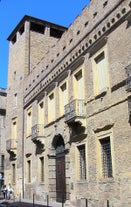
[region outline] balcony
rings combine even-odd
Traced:
[[[80,121],[85,118],[85,103],[83,99],[76,99],[72,101],[66,105],[65,106],[65,122],[68,123]]]
[[[11,154],[14,156],[16,156],[17,143],[16,139],[8,139],[6,142],[6,150]]]
[[[126,69],[126,77],[127,75],[126,82],[126,89],[127,91],[131,91],[131,64],[127,66]]]
[[[32,141],[37,142],[37,141],[42,143],[42,139],[44,136],[44,125],[42,124],[37,124],[33,126],[32,129]]]

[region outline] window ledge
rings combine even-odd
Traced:
[[[26,135],[26,137],[27,139],[31,137],[31,133],[30,135]]]
[[[52,125],[62,119],[65,115],[62,115],[60,116],[54,120],[49,122],[47,124],[46,123],[44,127],[46,128]]]
[[[77,184],[87,184],[88,182],[88,180],[79,180],[78,179]]]
[[[97,99],[101,98],[107,94],[107,92],[108,88],[104,88],[99,94],[95,95],[95,99]]]
[[[44,180],[43,182],[39,182],[39,185],[44,185],[45,184]]]
[[[112,177],[110,178],[101,178],[99,181],[100,184],[109,183],[113,183],[114,182],[114,178]]]

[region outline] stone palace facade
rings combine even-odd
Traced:
[[[16,197],[20,197],[31,201],[34,194],[36,202],[58,202],[62,202],[66,205],[78,207],[127,207],[131,206],[131,192],[129,189],[131,185],[131,0],[92,0],[89,5],[84,8],[82,12],[68,28],[29,16],[25,16],[14,29],[8,38],[9,42],[9,57],[6,120],[6,145],[5,168],[5,182],[13,185]]]
[[[6,95],[7,97],[6,89],[4,88],[0,88],[0,189],[1,189],[4,183],[4,169],[5,153],[6,146],[5,137],[5,127],[6,111]]]

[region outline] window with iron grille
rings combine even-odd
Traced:
[[[43,182],[44,182],[44,157],[40,157],[40,181]]]
[[[100,140],[101,147],[101,151],[102,167],[102,175],[105,179],[106,178],[112,177],[112,161],[111,152],[110,137],[108,137]]]
[[[79,178],[82,179],[86,179],[86,160],[85,149],[85,145],[80,145],[82,146],[78,146],[79,158]]]
[[[12,164],[12,183],[14,184],[16,180],[16,168],[15,164]]]
[[[3,155],[1,155],[1,161],[0,170],[3,171],[4,169],[5,156]]]
[[[31,180],[31,161],[29,159],[27,162],[27,168],[28,172],[27,177],[28,175],[27,179],[30,184]]]

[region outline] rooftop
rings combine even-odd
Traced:
[[[62,32],[66,31],[68,28],[63,26],[59,25],[43,20],[36,18],[31,16],[25,15],[15,28],[12,32],[7,39],[7,40],[11,41],[9,40],[13,40],[12,39],[16,33],[16,32],[20,30],[23,25],[26,21],[29,21],[36,24],[50,27],[58,30]]]

